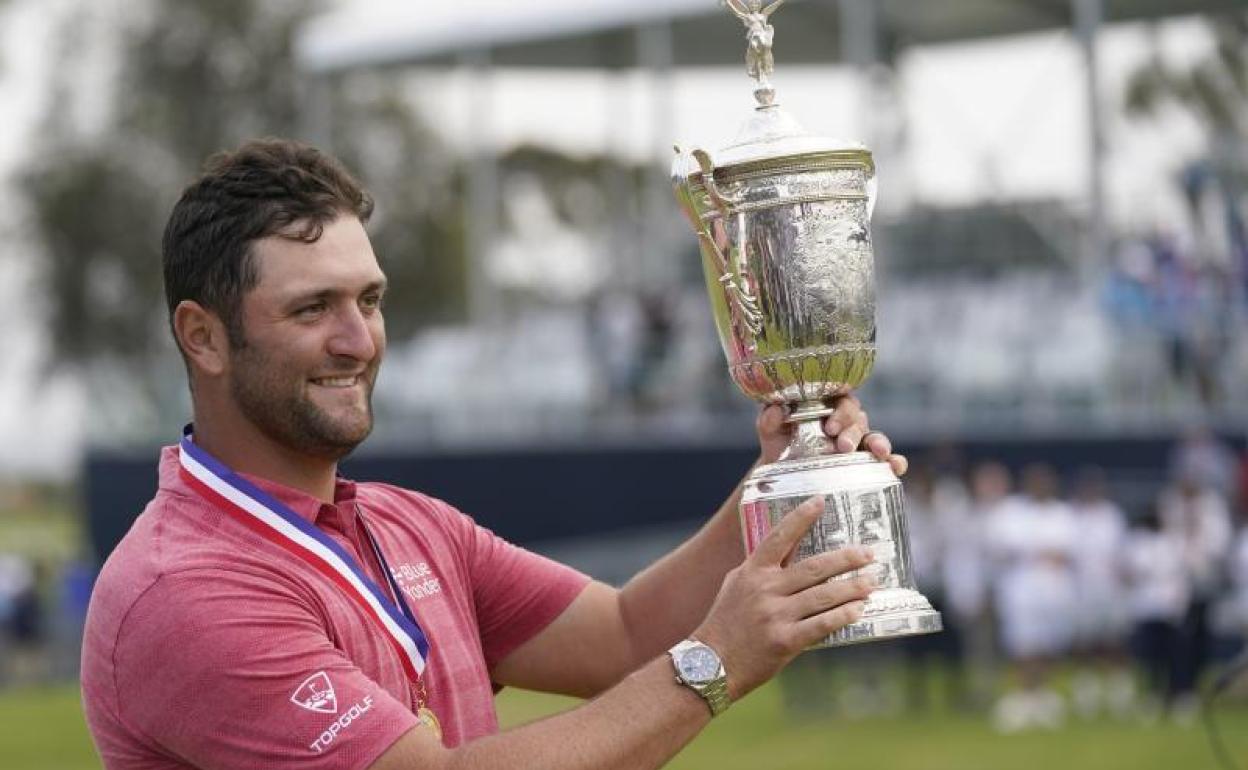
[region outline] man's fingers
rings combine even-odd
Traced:
[[[908,460],[904,455],[894,454],[889,457],[888,461],[895,475],[901,477],[905,475],[908,469]]]
[[[838,452],[851,452],[857,450],[861,444],[863,439],[867,432],[864,428],[856,424],[842,430],[834,439],[835,447]]]
[[[815,496],[798,505],[781,519],[768,535],[762,540],[751,558],[762,564],[779,565],[787,558],[803,535],[807,532],[822,513],[824,508],[824,500],[822,496]]]
[[[865,600],[878,585],[877,579],[869,574],[850,579],[826,581],[808,588],[794,595],[792,607],[795,614],[795,619],[806,619],[852,601]]]
[[[864,432],[869,429],[866,419],[866,414],[862,409],[861,404],[851,392],[835,398],[833,402],[833,413],[824,419],[825,432],[830,437],[834,437],[846,429],[855,425],[860,426]]]
[[[770,463],[776,461],[789,442],[792,431],[792,424],[786,423],[787,411],[782,405],[768,405],[761,410],[756,421],[756,428],[760,444],[760,460],[764,463]]]
[[[764,407],[760,412],[756,422],[757,431],[762,436],[776,435],[784,433],[786,412],[783,406],[772,404]]]
[[[834,404],[834,412],[824,420],[823,426],[825,434],[833,440],[837,452],[850,452],[861,449],[868,451],[878,460],[889,462],[895,474],[902,477],[908,468],[908,463],[904,457],[892,455],[892,443],[885,434],[870,430],[868,415],[854,394],[850,393],[837,398]]]
[[[865,566],[873,561],[873,553],[870,548],[863,546],[850,546],[816,554],[787,566],[785,570],[784,589],[789,593],[795,593],[824,582],[831,578]]]
[[[807,618],[798,622],[795,635],[803,647],[819,642],[831,634],[858,620],[861,616],[864,608],[865,602],[861,600],[855,600]]]
[[[883,461],[887,461],[892,453],[892,447],[891,442],[885,434],[878,432],[870,432],[863,439],[862,444],[863,448],[870,452],[876,459]]]
[[[837,398],[834,403],[834,412],[824,420],[824,433],[833,439],[837,452],[848,452],[856,450],[870,429],[867,413],[862,409],[861,404],[851,392]]]

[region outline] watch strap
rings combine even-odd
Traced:
[[[706,701],[713,716],[717,716],[728,708],[731,702],[728,690],[726,676],[719,676],[698,691]]]

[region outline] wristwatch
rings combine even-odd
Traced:
[[[691,688],[706,701],[713,717],[721,713],[731,704],[727,686],[727,675],[720,658],[712,648],[697,640],[687,639],[677,644],[669,650],[676,672],[676,681]]]

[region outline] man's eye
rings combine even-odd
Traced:
[[[381,309],[384,305],[384,298],[380,295],[367,295],[361,299],[361,305],[366,308],[373,309]]]
[[[317,316],[325,310],[325,304],[319,302],[300,307],[296,312],[298,316],[304,317]]]

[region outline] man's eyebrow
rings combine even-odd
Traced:
[[[287,303],[292,305],[313,300],[327,300],[334,297],[353,293],[339,287],[327,287],[320,289],[313,289],[301,292],[288,298]],[[385,277],[369,282],[360,290],[361,294],[378,292],[384,293],[388,286],[388,281]]]
[[[337,291],[333,289],[320,289],[308,290],[293,294],[288,297],[285,304],[291,305],[295,305],[314,300],[326,300],[332,297]]]

